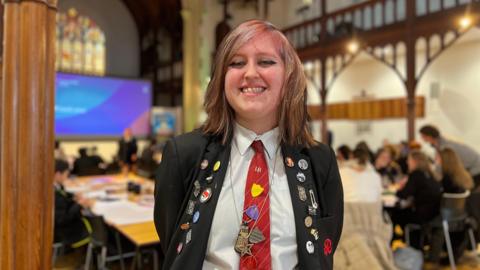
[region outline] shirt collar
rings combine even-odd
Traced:
[[[248,129],[235,122],[234,131],[234,141],[238,148],[240,155],[244,156],[254,140],[261,140],[267,153],[269,159],[272,159],[275,155],[279,145],[279,128],[277,127],[258,136],[255,132]]]

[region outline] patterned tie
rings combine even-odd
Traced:
[[[248,222],[248,226],[250,234],[249,242],[254,244],[251,247],[251,255],[246,254],[240,258],[240,270],[253,269],[271,269],[270,238],[270,216],[269,185],[268,168],[264,152],[263,143],[259,140],[253,142],[251,145],[255,152],[250,164],[247,177],[247,182],[245,188],[245,194],[243,222]]]

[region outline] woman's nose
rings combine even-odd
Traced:
[[[245,78],[254,78],[258,77],[258,73],[257,66],[256,67],[255,63],[249,63],[246,65]]]

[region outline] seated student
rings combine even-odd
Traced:
[[[78,202],[74,200],[74,195],[64,190],[63,184],[68,178],[69,172],[68,167],[68,163],[62,160],[55,160],[55,173],[54,177],[55,197],[54,224],[54,242],[60,242],[69,248],[76,248],[84,245],[88,243],[90,239],[91,227],[87,220],[83,217],[81,212],[83,207],[90,207],[93,203],[90,201],[79,197]]]
[[[430,163],[428,157],[422,152],[418,150],[414,150],[409,153],[407,160],[409,172],[408,177],[403,184],[403,188],[397,191],[397,197],[410,203],[399,209],[394,210],[392,214],[392,220],[394,224],[399,224],[403,229],[406,224],[412,223],[415,224],[424,224],[430,221],[434,218],[439,215],[440,202],[442,194],[442,189],[440,183],[436,181],[430,168]],[[420,249],[419,242],[412,243],[412,246]],[[415,240],[419,240],[417,237]]]
[[[439,158],[442,174],[442,180],[443,192],[448,193],[462,193],[466,191],[466,190],[470,190],[474,187],[474,183],[472,178],[468,172],[463,166],[460,159],[456,153],[451,148],[445,148],[441,150],[440,149],[438,158]]]
[[[375,168],[382,178],[382,181],[385,186],[390,184],[394,184],[401,176],[401,169],[399,165],[395,162],[396,151],[392,145],[386,145],[378,151],[375,161]]]

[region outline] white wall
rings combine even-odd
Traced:
[[[480,99],[480,61],[478,61],[480,54],[480,30],[472,29],[467,33],[450,48],[437,58],[427,70],[417,86],[417,94],[426,97],[426,117],[417,121],[416,126],[417,130],[424,124],[429,123],[438,126],[443,134],[469,144],[480,152],[480,122],[477,117],[480,113],[480,108],[477,104]],[[356,60],[341,73],[333,85],[327,97],[327,102],[340,102],[351,101],[353,96],[357,96],[362,89],[378,98],[403,97],[407,94],[404,86],[395,73],[381,63],[362,53]],[[353,147],[359,140],[364,140],[374,149],[378,148],[384,139],[388,139],[391,143],[396,143],[407,138],[407,131],[406,120],[401,119],[397,120],[383,120],[369,121],[371,130],[363,133],[356,132],[359,122],[343,120],[331,120],[328,124],[334,135],[334,148],[344,143]],[[309,89],[309,104],[320,104],[319,96],[313,89]],[[312,125],[316,138],[320,138],[320,127],[318,121]],[[439,90],[438,97],[434,97],[435,91],[436,86]],[[416,57],[424,57],[423,52],[419,52]],[[405,62],[401,60],[400,67]],[[417,132],[416,137],[420,140]]]
[[[106,38],[106,75],[130,77],[138,77],[140,69],[140,58],[139,39],[136,26],[132,16],[124,4],[119,0],[59,0],[58,5],[59,11],[64,12],[73,7],[81,14],[87,16],[97,23],[98,26],[104,31]]]

